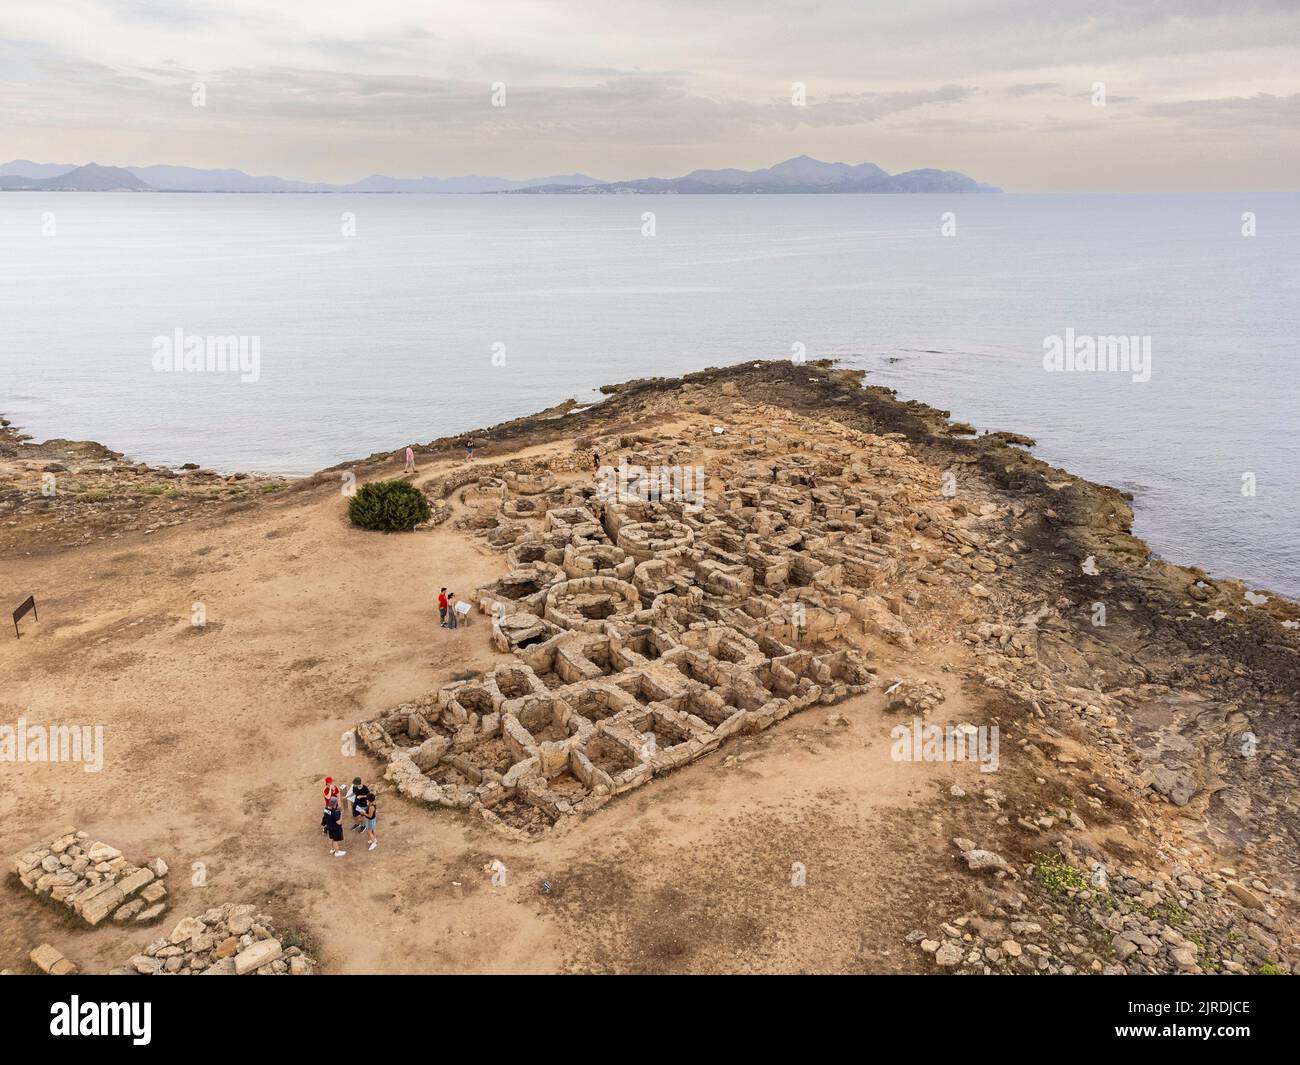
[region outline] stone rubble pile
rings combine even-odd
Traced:
[[[105,843],[91,840],[88,834],[69,826],[20,852],[12,860],[12,870],[23,885],[37,895],[65,906],[92,927],[110,916],[116,922],[148,923],[158,919],[167,909],[167,891],[164,881],[168,868],[160,857],[141,865],[134,865],[124,857],[121,851]]]
[[[312,975],[317,963],[295,945],[285,945],[286,937],[276,935],[272,919],[250,904],[228,904],[210,909],[200,916],[182,919],[169,934],[152,942],[120,968],[112,970],[112,975]]]

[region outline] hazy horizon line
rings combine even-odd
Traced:
[[[343,188],[371,177],[384,177],[399,180],[452,180],[468,178],[532,181],[561,174],[531,174],[522,176],[479,170],[438,174],[423,173],[414,175],[371,170],[349,182],[334,182],[269,173],[258,173],[235,164],[212,166],[172,162],[136,163],[104,163],[94,158],[81,163],[45,162],[25,155],[15,155],[0,167],[16,162],[43,166],[66,166],[70,170],[85,166],[96,165],[125,169],[146,169],[156,166],[171,166],[203,171],[234,171],[255,179],[270,179]],[[1037,196],[1064,196],[1085,195],[1108,196],[1229,195],[1277,195],[1300,192],[1298,186],[1286,188],[1250,189],[1223,187],[1211,187],[1198,189],[1110,190],[1083,187],[1057,190],[1020,190],[1003,188],[1002,195]],[[565,173],[585,176],[604,185],[650,179],[661,179],[658,175],[640,175],[632,177],[600,178],[580,168]],[[796,158],[809,158],[824,163],[856,166],[873,162],[845,163],[841,160],[824,160],[802,153],[756,169],[765,169]],[[218,194],[245,195],[258,194],[275,195],[312,194],[311,190],[280,192],[245,192],[233,190],[204,190]],[[373,195],[469,195],[478,193],[396,193],[380,191],[350,190],[358,194]],[[735,169],[745,171],[744,167],[699,166],[662,180],[672,180],[696,171]],[[184,189],[149,189],[154,192],[194,193]],[[0,192],[37,191],[55,191],[41,190],[0,189]],[[908,195],[945,195],[945,193],[908,193]],[[912,169],[946,169],[935,167],[913,167]],[[909,172],[902,170],[890,173],[896,174]]]

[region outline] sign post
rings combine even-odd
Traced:
[[[21,635],[18,624],[19,620],[28,613],[32,613],[35,620],[39,621],[39,616],[36,611],[36,607],[34,595],[27,598],[13,613],[13,619],[15,627],[16,638],[20,638]]]

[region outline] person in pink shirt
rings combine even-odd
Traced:
[[[405,450],[405,468],[404,473],[410,474],[416,472],[414,451],[412,446],[407,446]]]

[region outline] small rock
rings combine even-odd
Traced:
[[[966,850],[962,855],[971,871],[980,871],[992,869],[1005,871],[1009,869],[1007,862],[999,855],[993,852],[981,849]]]
[[[32,950],[29,955],[30,960],[43,972],[51,973],[56,965],[65,959],[61,952],[47,943],[40,945]]]
[[[1245,907],[1249,909],[1263,909],[1265,905],[1263,900],[1250,889],[1237,881],[1228,881],[1227,890]]]
[[[952,942],[946,942],[935,951],[935,963],[942,967],[951,967],[957,965],[963,960],[963,950],[959,944]]]
[[[190,940],[206,931],[206,927],[203,922],[195,918],[183,918],[175,927],[168,938],[172,944],[179,944]]]
[[[268,965],[280,957],[282,953],[282,944],[276,939],[265,939],[256,942],[234,957],[236,975],[242,975]]]
[[[112,913],[112,920],[116,922],[124,922],[132,918],[144,909],[145,905],[145,901],[139,898],[131,900],[119,907]]]

